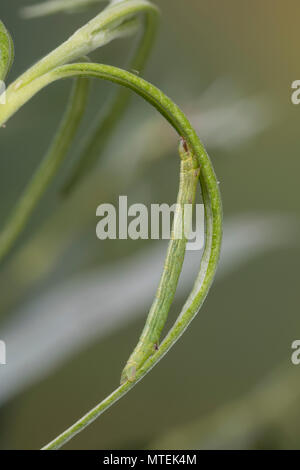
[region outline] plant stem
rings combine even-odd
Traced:
[[[150,16],[156,18],[158,14],[158,9],[147,0],[127,0],[120,3],[110,5],[106,8],[98,15],[74,33],[69,39],[43,58],[29,69],[14,82],[10,87],[16,91],[20,88],[25,86],[32,81],[59,66],[69,62],[77,60],[78,58],[86,55],[103,45],[118,37],[116,31],[120,26],[123,36],[125,31],[122,27],[127,21],[131,24],[132,17],[142,13]]]
[[[141,13],[146,14],[146,25],[143,37],[131,67],[141,69],[150,50],[154,34],[157,11],[156,7],[146,0],[126,0],[110,4],[104,11],[80,29],[68,40],[28,70],[7,89],[6,104],[0,107],[0,127],[32,97],[39,91],[51,83],[63,78],[73,77],[77,78],[71,102],[52,147],[31,181],[27,189],[0,238],[0,258],[6,253],[22,230],[37,202],[62,161],[78,127],[83,111],[87,93],[86,78],[95,77],[122,85],[126,89],[119,92],[108,115],[97,129],[87,147],[91,152],[91,160],[83,154],[70,185],[74,183],[94,161],[105,133],[110,133],[128,101],[128,90],[134,91],[159,111],[185,141],[201,170],[200,181],[205,209],[205,226],[206,236],[204,253],[201,260],[199,273],[193,288],[177,320],[157,350],[137,370],[133,381],[125,382],[93,409],[45,447],[44,450],[58,449],[86,427],[124,395],[155,366],[178,340],[198,312],[206,297],[212,283],[218,265],[222,236],[222,206],[217,180],[210,160],[194,129],[178,106],[157,88],[134,74],[112,66],[86,63],[68,64],[113,39],[133,32],[136,28],[135,16]],[[5,62],[1,75],[5,74],[7,67]]]
[[[0,261],[7,254],[16,240],[23,230],[32,212],[62,163],[73,140],[78,128],[85,109],[88,93],[88,80],[82,77],[76,79],[71,93],[68,106],[59,128],[51,146],[48,152],[23,193],[0,235]]]
[[[194,286],[175,324],[161,344],[159,348],[144,364],[137,372],[135,382],[127,382],[117,389],[108,397],[62,434],[44,448],[45,450],[58,449],[97,418],[101,414],[124,395],[156,365],[182,335],[201,307],[208,293],[215,274],[219,258],[222,236],[222,207],[218,184],[211,162],[195,131],[181,110],[165,95],[157,88],[136,75],[112,66],[97,64],[71,64],[59,67],[34,81],[20,91],[21,95],[17,96],[13,94],[10,99],[23,104],[44,87],[54,81],[59,79],[81,75],[87,77],[95,77],[117,83],[130,89],[141,96],[159,111],[169,122],[181,137],[185,139],[189,147],[198,160],[200,167],[200,180],[205,208],[206,222],[206,235],[205,248],[200,265],[199,273]],[[7,119],[17,108],[11,101],[6,113],[1,113],[0,119]]]
[[[128,104],[130,97],[129,91],[122,87],[116,94],[111,102],[109,103],[108,110],[104,116],[101,111],[95,121],[94,127],[87,138],[81,154],[75,168],[63,188],[62,193],[67,195],[85,175],[93,167],[108,141],[116,125],[122,117]],[[144,67],[152,48],[157,28],[158,10],[155,6],[144,0],[140,1],[132,0],[123,0],[122,5],[111,3],[94,21],[99,29],[104,32],[112,28],[116,20],[114,18],[113,23],[109,23],[105,17],[105,13],[115,11],[119,12],[120,18],[129,18],[128,7],[136,14],[142,11],[146,12],[144,22],[143,33],[133,58],[130,63],[129,68],[139,74]],[[53,0],[43,4],[24,8],[25,16],[31,17],[50,14],[59,11],[69,10],[80,6],[85,7],[100,0]],[[72,38],[46,57],[44,60],[47,66],[40,62],[38,68],[42,66],[42,72],[38,72],[40,75],[49,70],[48,66],[51,64],[50,68],[54,68],[58,65],[69,62],[78,47],[79,47],[72,35]],[[121,37],[120,26],[112,31],[116,37]],[[106,33],[106,41],[110,40],[108,33]],[[34,66],[34,73],[36,73],[37,66]],[[20,79],[26,81],[26,76]],[[81,29],[87,29],[87,25]],[[77,36],[78,32],[73,36]]]
[[[29,92],[31,83],[39,79],[51,69],[70,60],[76,59],[82,51],[89,52],[95,48],[103,45],[112,40],[135,32],[139,24],[135,16],[141,13],[145,13],[145,26],[142,38],[136,52],[132,63],[132,67],[141,68],[144,64],[150,51],[156,29],[158,9],[146,0],[124,0],[123,4],[110,5],[94,19],[80,29],[64,43],[33,66],[8,87],[6,94],[6,104],[0,106],[0,118],[2,124],[23,105]],[[80,120],[79,115],[84,113],[83,85],[78,85],[78,90],[74,94],[67,111],[66,116],[51,148],[30,182],[0,235],[0,260],[6,255],[22,232],[40,198],[53,178],[65,156],[78,128]],[[99,140],[107,141],[115,123],[120,118],[128,103],[129,93],[127,89],[121,89],[116,96],[107,116],[100,125],[88,148],[88,155],[93,156],[91,147],[99,146]],[[5,34],[4,39],[9,43],[9,35]],[[2,27],[7,34],[5,27],[0,23],[0,35]],[[80,113],[77,105],[81,101]],[[72,113],[72,102],[75,108]],[[79,88],[83,88],[81,94]]]

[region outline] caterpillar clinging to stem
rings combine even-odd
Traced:
[[[197,185],[200,173],[200,169],[198,161],[196,157],[189,149],[186,141],[182,138],[179,145],[179,153],[181,161],[180,170],[180,182],[171,236],[163,272],[159,285],[144,328],[137,345],[130,357],[122,373],[121,379],[121,383],[135,380],[136,372],[157,349],[162,331],[167,319],[168,313],[174,298],[185,255],[187,239],[192,226],[191,207],[195,201]]]
[[[116,28],[124,26],[124,21],[130,20],[133,15],[145,13],[145,27],[144,36],[137,52],[134,69],[140,69],[152,40],[157,9],[147,0],[121,0],[112,4],[82,29],[32,67],[6,89],[6,104],[0,107],[0,125],[6,123],[9,118],[37,93],[51,83],[64,78],[76,77],[79,83],[81,78],[92,77],[115,83],[139,95],[159,112],[183,138],[180,144],[181,168],[180,186],[177,209],[174,219],[173,236],[170,242],[165,266],[157,294],[138,344],[131,356],[122,374],[122,384],[76,422],[43,448],[45,450],[58,449],[80,432],[131,390],[164,356],[176,343],[198,313],[212,285],[219,259],[222,236],[222,204],[219,188],[212,164],[197,134],[179,107],[159,89],[136,74],[111,66],[94,63],[73,63],[90,44],[90,39],[96,31],[97,42],[93,42],[93,49],[105,43],[109,37],[115,36]],[[205,209],[205,245],[196,281],[176,321],[158,347],[160,337],[174,296],[183,262],[187,242],[185,235],[178,238],[175,234],[183,234],[181,206],[184,212],[185,204],[194,205],[197,181],[199,180]],[[28,193],[32,206],[38,201],[57,168],[60,160],[65,154],[62,150],[71,139],[70,132],[59,132],[56,142],[57,152],[53,146],[53,159],[51,165],[47,165],[47,161],[42,162],[40,177],[33,179],[34,199],[31,185]],[[113,107],[103,125],[96,130],[96,147],[92,138],[92,147],[97,149],[99,138],[101,143],[113,126],[127,102],[127,95],[122,93],[117,97]],[[8,34],[0,21],[0,79],[4,80],[12,60],[13,52]],[[6,253],[15,239],[9,229],[2,245],[2,255]],[[79,118],[83,107],[78,105],[83,96],[80,92],[70,108]],[[66,123],[71,131],[77,122],[72,111]],[[29,217],[28,205],[24,204],[26,211],[20,211],[25,223]],[[16,226],[18,228],[20,218],[17,210]],[[188,225],[192,220],[189,214]],[[20,234],[19,228],[14,234]],[[81,169],[86,167],[86,161]]]

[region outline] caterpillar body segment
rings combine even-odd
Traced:
[[[181,161],[180,170],[180,182],[171,236],[163,271],[158,288],[145,325],[137,345],[130,357],[122,373],[121,380],[121,384],[127,381],[135,381],[136,372],[145,362],[149,357],[153,355],[158,348],[161,334],[167,319],[168,313],[174,298],[185,255],[187,239],[191,228],[192,223],[191,210],[186,218],[185,215],[185,206],[189,206],[194,205],[196,194],[197,185],[199,180],[200,170],[199,164],[195,156],[191,153],[185,140],[181,139],[179,146],[179,153]]]

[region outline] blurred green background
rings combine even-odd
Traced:
[[[208,149],[220,181],[224,207],[227,260],[198,317],[174,349],[135,389],[68,445],[68,449],[213,448],[300,448],[300,368],[291,364],[291,342],[300,338],[299,297],[299,142],[300,107],[291,104],[291,82],[300,78],[298,49],[300,7],[298,0],[162,0],[157,2],[162,12],[159,33],[151,59],[142,75],[172,97],[191,119]],[[138,337],[160,274],[156,264],[151,283],[151,253],[161,249],[161,264],[165,243],[158,241],[98,241],[95,234],[97,206],[103,202],[117,203],[119,194],[128,194],[129,203],[174,202],[178,183],[178,160],[176,156],[176,138],[151,108],[135,97],[94,173],[66,201],[60,196],[60,188],[74,161],[88,125],[115,88],[110,84],[93,82],[92,95],[82,128],[63,170],[38,206],[30,223],[14,250],[1,266],[0,338],[7,341],[7,365],[0,368],[0,449],[37,449],[52,439],[113,390],[118,383],[121,369]],[[48,88],[33,99],[1,130],[0,191],[0,215],[3,223],[45,152],[62,114],[71,84],[65,80]],[[58,45],[103,8],[102,4],[76,14],[61,14],[27,21],[20,16],[20,8],[33,2],[18,0],[1,0],[0,16],[14,38],[16,56],[9,80],[13,80],[32,63]],[[69,324],[56,314],[57,305],[72,305],[72,286],[84,285],[81,318],[83,325],[89,317],[89,303],[94,303],[89,294],[89,279],[99,274],[111,288],[109,295],[99,298],[97,328],[88,332],[81,344],[81,325],[76,329],[76,318]],[[114,42],[91,55],[95,61],[126,67],[126,58],[134,39]],[[114,296],[114,284],[119,274],[123,281],[118,292],[120,307],[113,327],[105,327],[109,298]],[[190,287],[188,283],[183,285],[170,314],[173,321]],[[139,277],[143,275],[143,256],[149,269],[145,275],[145,297],[135,272],[135,263],[139,263]],[[44,351],[42,370],[38,370],[39,348],[46,341],[53,353]],[[76,333],[71,346],[64,349],[64,334],[73,329]],[[9,337],[23,339],[14,352],[10,348]],[[126,273],[132,295],[126,297]]]

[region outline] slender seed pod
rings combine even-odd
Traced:
[[[185,140],[181,139],[179,147],[179,152],[181,160],[180,179],[180,183],[173,223],[172,232],[162,276],[144,328],[137,345],[130,357],[123,371],[121,378],[121,384],[127,381],[135,381],[136,372],[144,363],[158,348],[160,337],[167,319],[168,313],[174,298],[185,255],[187,239],[192,223],[191,217],[185,217],[185,208],[194,204],[200,171],[198,160],[190,151]]]
[[[14,56],[14,48],[12,39],[9,33],[5,27],[2,21],[0,19],[0,80],[3,82],[13,62]]]

